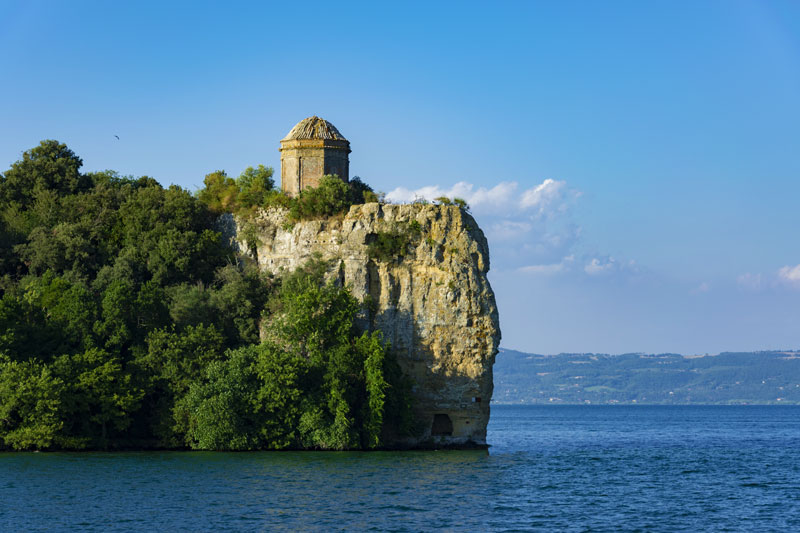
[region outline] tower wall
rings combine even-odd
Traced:
[[[349,182],[349,142],[345,140],[317,139],[295,139],[281,141],[281,183],[283,191],[293,196],[298,195],[301,190],[310,187],[317,187],[322,177],[326,175],[336,175],[345,182]]]

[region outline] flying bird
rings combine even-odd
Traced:
[[[118,141],[120,139],[118,135],[114,135]]]

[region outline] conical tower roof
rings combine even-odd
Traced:
[[[346,141],[334,125],[318,116],[313,116],[304,119],[294,126],[282,141],[297,140],[335,140]]]

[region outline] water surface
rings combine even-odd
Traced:
[[[673,531],[678,530],[800,530],[800,407],[495,406],[489,430],[490,451],[335,453],[215,453],[189,452],[0,454],[0,531],[47,531],[60,530],[110,531],[137,530],[390,530],[394,531],[459,530]]]

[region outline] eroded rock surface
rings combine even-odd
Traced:
[[[399,205],[371,203],[352,207],[346,216],[324,220],[303,221],[292,226],[286,223],[285,211],[273,209],[262,212],[256,221],[257,243],[243,243],[242,249],[255,250],[260,267],[276,274],[296,269],[316,253],[333,262],[330,276],[337,276],[359,300],[372,299],[372,312],[362,318],[364,327],[380,329],[398,355],[398,359],[405,372],[412,377],[418,417],[425,430],[423,436],[406,444],[485,444],[493,387],[492,368],[500,339],[499,321],[494,295],[486,276],[489,266],[488,242],[472,217],[456,206],[430,205]],[[408,227],[415,220],[421,230],[404,256],[388,260],[369,258],[368,247],[378,234]]]

